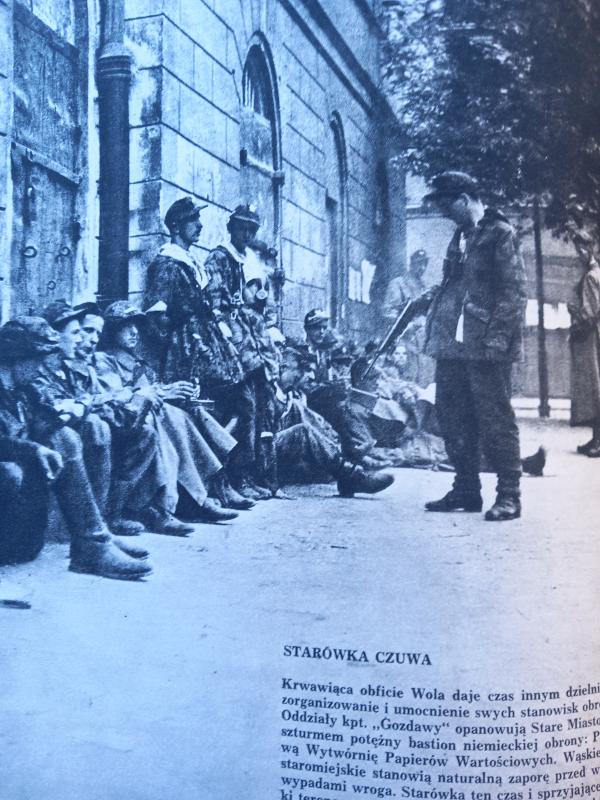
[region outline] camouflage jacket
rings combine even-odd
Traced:
[[[511,361],[519,357],[526,298],[525,271],[515,232],[506,217],[498,211],[487,209],[483,218],[472,232],[466,235],[458,228],[448,247],[444,267],[443,279],[430,307],[426,323],[424,353],[436,359]]]

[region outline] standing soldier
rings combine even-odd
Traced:
[[[428,511],[480,511],[482,507],[480,472],[480,444],[491,467],[497,474],[497,499],[484,518],[490,521],[510,520],[521,516],[519,432],[511,402],[511,365],[519,354],[526,297],[524,268],[514,230],[505,215],[483,206],[477,182],[469,175],[459,172],[444,172],[432,180],[432,191],[424,199],[434,203],[443,215],[453,221],[457,227],[448,247],[442,282],[432,301],[426,323],[425,353],[436,359],[437,409],[447,451],[456,472],[453,489],[441,499],[425,504]]]
[[[235,348],[224,333],[211,307],[207,290],[209,280],[206,270],[196,259],[191,247],[198,241],[202,227],[199,206],[188,196],[175,201],[167,211],[164,221],[172,240],[163,246],[156,257],[149,266],[143,304],[148,320],[146,327],[147,346],[146,355],[163,383],[189,381],[199,383],[204,397],[216,399],[215,416],[226,422],[229,418],[222,410],[223,398],[236,397],[244,390],[244,374]],[[204,425],[198,412],[195,419],[207,439],[224,456],[232,450],[232,437],[222,430],[219,442],[214,420],[204,419]],[[251,507],[253,503],[250,499],[238,496],[227,483],[223,489],[223,498],[238,509]]]
[[[256,441],[257,389],[263,369],[260,359],[256,357],[254,342],[240,314],[244,301],[243,293],[248,280],[259,275],[246,275],[245,268],[249,248],[260,226],[260,218],[252,206],[239,204],[230,216],[227,226],[230,239],[211,251],[204,265],[208,275],[207,291],[213,311],[225,336],[234,344],[244,371],[244,379],[235,392],[219,392],[214,396],[216,407],[225,418],[238,418],[235,433],[239,445],[232,461],[232,481],[240,493],[252,499],[267,499],[273,495],[270,491],[256,484]]]

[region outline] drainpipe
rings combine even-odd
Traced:
[[[124,0],[103,0],[101,7],[101,44],[97,61],[97,82],[99,102],[99,139],[100,161],[99,198],[99,274],[98,297],[103,301],[126,298],[128,294],[129,252],[129,88],[131,80],[131,57],[124,45]]]

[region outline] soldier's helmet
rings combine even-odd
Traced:
[[[55,329],[60,330],[72,320],[82,320],[86,313],[85,309],[81,308],[75,308],[64,299],[58,299],[45,306],[40,315]]]
[[[304,327],[308,328],[320,326],[326,323],[331,319],[328,313],[320,309],[314,308],[307,312],[304,318]]]
[[[44,318],[36,316],[27,316],[23,315],[8,321],[0,329],[0,361],[14,361],[48,355],[58,350],[60,339],[59,335]]]
[[[116,324],[123,322],[133,322],[138,323],[146,319],[145,313],[140,310],[127,300],[119,300],[110,304],[105,311],[104,316],[107,323]]]

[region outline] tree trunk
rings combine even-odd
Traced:
[[[544,268],[542,247],[541,230],[542,224],[539,197],[535,196],[533,207],[533,215],[536,271],[536,292],[538,312],[538,366],[539,388],[539,416],[547,419],[550,415],[548,368],[544,311],[545,296],[544,289]]]

